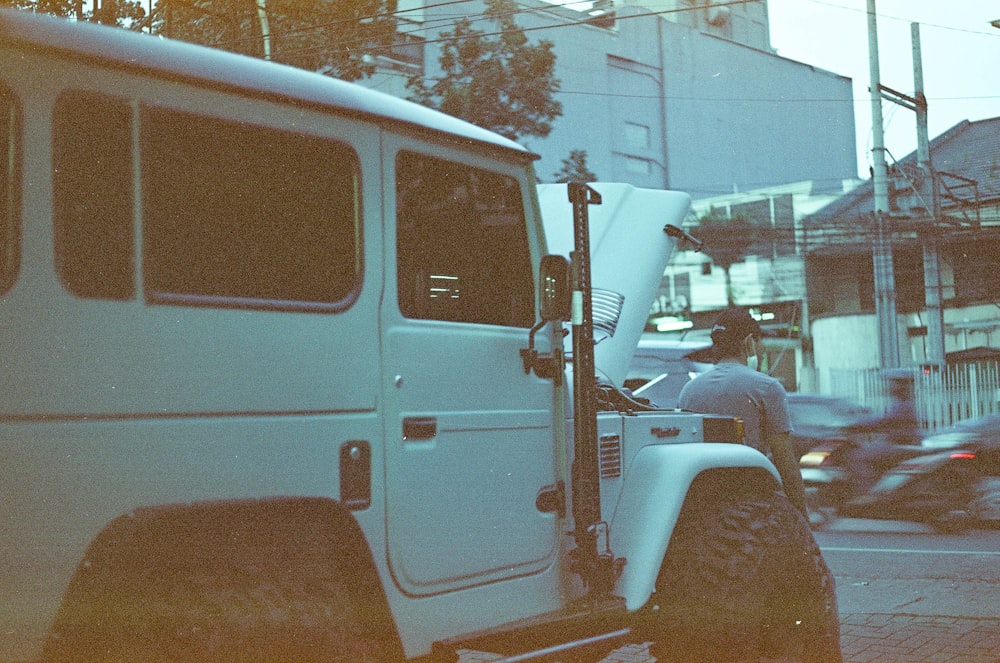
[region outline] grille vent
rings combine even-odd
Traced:
[[[618,435],[604,435],[599,438],[599,451],[600,477],[603,479],[616,478],[621,476],[622,472],[622,452],[621,437]]]

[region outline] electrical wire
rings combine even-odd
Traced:
[[[385,15],[367,15],[295,28],[284,31],[273,31],[268,35],[274,39],[293,36],[301,36],[314,31],[377,18],[381,16],[398,16],[412,12],[416,9],[425,10],[471,3],[476,0],[447,0],[443,2],[428,4],[418,8],[400,9]],[[668,95],[666,99],[676,101],[727,103],[770,103],[786,105],[793,103],[869,104],[870,100],[862,99],[808,98],[800,99],[765,98],[735,98],[681,97]],[[344,56],[349,56],[362,46],[368,55],[397,48],[397,44],[385,45],[366,45],[363,37],[359,37],[350,44],[339,49],[331,50],[325,45],[306,46],[282,50],[277,58],[297,58],[322,53]],[[571,4],[577,4],[577,0],[569,0],[561,4],[545,2],[546,6],[525,7],[518,5],[516,9],[498,14],[497,18],[536,13],[551,8],[562,9]],[[624,95],[616,93],[560,89],[559,94],[627,99],[655,98],[651,95]],[[644,12],[615,17],[615,21],[705,9],[706,5]],[[444,23],[454,28],[455,20],[450,17],[438,17],[413,30],[399,31],[400,35],[406,36],[434,30],[434,24]],[[588,17],[551,25],[516,28],[523,32],[577,26],[591,23],[593,18]],[[255,35],[215,44],[219,48],[257,41],[260,35]],[[457,15],[473,24],[494,19],[484,12],[471,15]],[[985,97],[929,98],[933,102],[1000,98],[996,96]],[[455,41],[455,37],[439,37],[432,39],[421,39],[422,45]],[[509,31],[501,30],[490,32],[478,32],[469,38],[479,37],[502,36]],[[715,7],[745,4],[744,0],[734,0],[709,5]],[[857,10],[839,5],[812,0],[816,3],[851,11]],[[169,0],[195,7],[190,0]],[[432,82],[441,79],[421,75],[424,80]],[[411,77],[406,75],[386,72],[390,76]]]
[[[653,16],[702,10],[711,7],[722,7],[747,4],[747,0],[728,0],[701,6],[695,6],[653,11],[639,12],[632,14],[615,16],[616,21]],[[335,55],[348,55],[360,46],[365,46],[366,53],[373,54],[392,50],[396,45],[378,45],[366,44],[362,38],[333,51],[319,47],[306,47],[300,52],[310,53],[320,49]],[[518,27],[513,29],[522,33],[592,24],[595,18],[588,16],[582,18],[541,26]],[[497,17],[507,17],[522,14],[532,14],[552,8],[562,8],[575,2],[567,2],[563,4],[544,3],[549,6],[520,7],[509,12],[501,12]],[[493,20],[493,16],[485,12],[472,15],[461,15],[458,19],[444,21],[454,29],[458,20],[464,19],[474,25],[478,22]],[[297,30],[307,30],[331,27],[361,20],[371,20],[383,15],[373,15],[318,24]],[[469,38],[478,38],[502,36],[513,30],[498,30],[490,32],[478,32]],[[424,45],[454,41],[455,37],[437,37],[423,40]],[[425,8],[438,7],[473,1],[471,0],[451,0],[451,1],[424,6]],[[408,35],[435,29],[421,27],[401,34]],[[243,38],[229,42],[219,42],[216,47],[223,48],[236,42],[243,43]],[[271,38],[280,38],[283,33],[279,31],[270,33]],[[387,16],[402,13],[398,10]],[[763,0],[748,0],[754,3]],[[293,50],[292,55],[298,52]]]

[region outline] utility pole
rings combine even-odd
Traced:
[[[873,267],[875,298],[875,312],[878,328],[881,368],[899,367],[899,337],[896,310],[894,272],[891,232],[887,233],[886,226],[889,212],[888,173],[885,156],[884,131],[881,103],[882,97],[881,92],[875,0],[867,0],[869,44],[870,85],[873,132],[873,145],[872,149],[873,167],[874,212]]]
[[[255,0],[255,8],[257,12],[261,31],[262,43],[263,59],[267,60],[271,60],[271,36],[269,26],[268,13],[266,4],[266,0]]]
[[[939,249],[938,244],[938,221],[940,217],[940,201],[936,177],[931,161],[928,126],[928,105],[924,91],[919,24],[911,23],[911,41],[915,91],[912,97],[880,84],[878,88],[881,97],[906,108],[916,113],[918,175],[904,186],[912,191],[905,196],[911,199],[908,207],[911,211],[922,216],[918,221],[921,225],[917,233],[923,241],[924,275],[924,301],[927,311],[926,325],[925,362],[942,368],[945,363],[945,348]],[[890,242],[886,250],[891,258],[892,247]],[[876,197],[876,210],[880,208]],[[883,361],[884,368],[891,366]]]
[[[918,184],[916,193],[920,196],[930,216],[928,227],[923,233],[925,301],[927,312],[926,362],[943,368],[945,364],[945,349],[942,292],[938,238],[940,207],[937,182],[930,155],[928,123],[928,106],[923,86],[923,74],[919,24],[913,23],[910,28],[913,53],[915,110],[917,121],[917,149],[918,165],[922,176]]]

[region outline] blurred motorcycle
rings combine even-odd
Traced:
[[[812,527],[820,529],[839,517],[910,521],[929,525],[939,532],[955,533],[967,529],[972,522],[971,505],[976,497],[974,487],[981,478],[975,462],[975,452],[961,448],[937,449],[916,445],[889,445],[855,436],[836,446],[815,449],[801,457],[800,465]]]

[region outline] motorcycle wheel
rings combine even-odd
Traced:
[[[956,509],[936,514],[930,519],[929,523],[933,529],[939,533],[946,534],[961,534],[966,532],[971,528],[974,517],[968,509],[964,508],[958,508]]]

